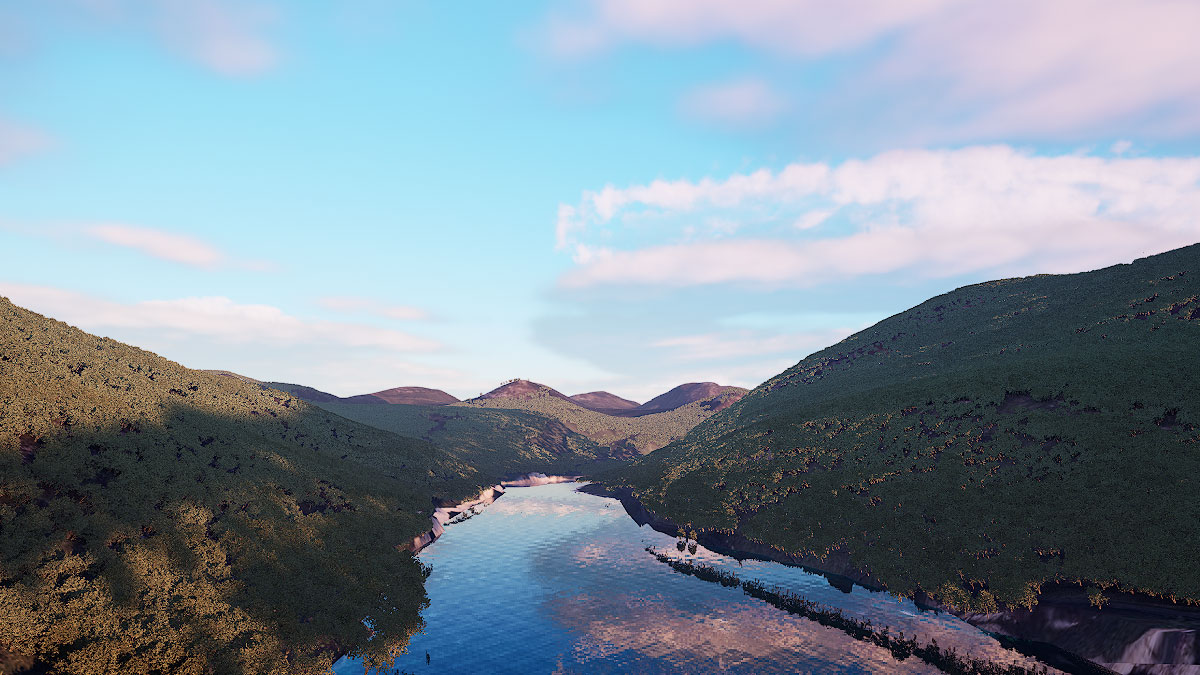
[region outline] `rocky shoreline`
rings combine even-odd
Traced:
[[[947,612],[995,636],[1007,645],[1070,673],[1116,672],[1126,675],[1200,675],[1200,607],[1183,605],[1141,594],[1115,593],[1102,610],[1090,605],[1085,588],[1069,584],[1045,585],[1033,610],[1012,609],[986,614],[961,612],[940,604],[926,595],[913,599],[920,608]],[[822,558],[789,554],[736,533],[698,532],[697,541],[712,551],[738,559],[760,559],[796,566],[825,577],[832,586],[848,593],[857,584],[871,590],[885,590],[885,585],[843,554]],[[679,525],[645,508],[630,490],[591,483],[579,488],[584,493],[618,499],[633,521],[674,537],[680,530]]]
[[[439,503],[430,517],[431,528],[407,542],[397,545],[398,549],[410,551],[415,554],[441,537],[446,525],[459,518],[475,513],[477,508],[486,507],[505,494],[508,488],[519,487],[529,487],[567,482],[578,480],[581,476],[551,476],[535,472],[509,480],[505,480],[481,491],[476,498],[456,503]]]

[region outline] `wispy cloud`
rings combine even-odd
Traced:
[[[399,331],[358,323],[311,320],[289,314],[274,306],[258,304],[242,304],[225,297],[194,297],[126,303],[118,302],[80,292],[44,286],[0,282],[0,293],[19,305],[72,324],[91,332],[132,331],[131,335],[151,335],[155,342],[195,339],[238,344],[250,343],[274,347],[293,345],[325,345],[345,347],[367,347],[399,352],[426,352],[440,349],[439,343]]]
[[[1191,65],[1200,60],[1200,43],[1191,37],[1200,21],[1200,4],[1175,0],[1019,0],[992,2],[853,0],[846,2],[751,0],[731,4],[720,0],[590,0],[582,14],[549,22],[549,42],[573,53],[593,53],[632,41],[664,48],[685,48],[732,41],[802,64],[836,55],[853,55],[863,69],[833,92],[859,108],[883,96],[889,104],[869,113],[883,119],[898,109],[897,123],[940,138],[967,139],[1001,134],[1072,135],[1130,124],[1155,135],[1178,135],[1200,131],[1200,70]]]
[[[739,128],[764,126],[776,120],[787,107],[786,99],[764,80],[756,78],[742,78],[736,80],[708,85],[697,88],[685,95],[680,104],[682,112],[687,116],[701,121]]]
[[[564,287],[624,284],[679,286],[743,282],[776,286],[810,286],[829,281],[897,272],[941,278],[984,271],[1007,274],[1080,271],[1200,241],[1200,158],[1133,158],[1072,155],[1038,156],[1002,145],[935,151],[895,151],[839,164],[793,164],[776,173],[763,170],[722,180],[668,181],[585,193],[580,203],[561,208],[557,231],[559,247],[573,251],[576,267],[559,280]],[[733,239],[692,241],[689,222],[717,215],[764,223]],[[656,242],[620,249],[624,223],[650,211],[663,226]],[[638,242],[646,242],[645,227],[638,229]]]
[[[216,248],[192,236],[155,229],[115,224],[89,226],[84,228],[84,233],[93,238],[113,245],[132,249],[155,258],[198,267],[213,267],[226,261],[228,257]]]
[[[152,26],[167,44],[192,59],[218,72],[229,75],[256,75],[271,69],[278,63],[279,55],[276,46],[265,36],[266,30],[277,20],[278,10],[259,2],[233,2],[226,0],[150,0],[149,5],[156,15]]]
[[[44,150],[51,145],[50,138],[44,133],[31,127],[19,124],[0,118],[0,166],[3,166],[21,158]]]
[[[326,296],[317,299],[316,303],[323,308],[338,312],[349,313],[365,313],[398,320],[411,321],[425,320],[430,318],[429,312],[420,307],[382,303],[372,299],[354,296]]]
[[[180,56],[207,69],[229,76],[255,76],[273,69],[280,62],[280,51],[270,33],[281,17],[281,5],[275,0],[40,0],[11,10],[10,23],[17,26],[15,38],[28,47],[53,34],[56,27],[68,22],[82,22],[94,29],[126,37],[153,40]]]
[[[656,340],[650,346],[668,352],[673,361],[702,361],[739,360],[749,357],[761,358],[777,355],[786,355],[794,360],[797,356],[813,352],[841,340],[859,330],[863,326],[846,326],[846,327],[777,334],[772,334],[761,331],[741,330],[680,336]]]
[[[812,55],[854,47],[900,27],[911,24],[945,6],[952,4],[952,0],[922,0],[900,3],[883,0],[853,0],[841,3],[801,0],[782,2],[775,0],[745,0],[736,4],[718,0],[591,0],[587,13],[571,18],[556,16],[548,24],[549,38],[560,53],[577,54],[598,51],[626,41],[635,41],[670,47],[692,46],[707,42],[733,39],[758,47],[793,55]]]

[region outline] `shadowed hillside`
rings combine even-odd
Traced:
[[[5,667],[72,673],[149,672],[194,673],[268,672],[322,673],[339,654],[349,652],[380,660],[420,629],[425,571],[412,555],[395,548],[427,528],[433,498],[463,499],[491,480],[432,445],[342,419],[293,397],[236,378],[189,369],[133,347],[93,336],[0,300],[0,655]],[[375,631],[371,640],[362,619],[367,618]]]
[[[673,440],[681,438],[693,427],[726,405],[725,401],[746,391],[734,388],[730,391],[719,393],[716,397],[687,404],[670,411],[634,417],[616,416],[584,408],[555,390],[539,384],[523,380],[515,380],[483,396],[456,404],[450,408],[465,407],[530,411],[558,420],[568,428],[610,449],[614,457],[632,457],[654,451]]]
[[[896,315],[804,360],[755,389],[735,405],[695,428],[686,439],[643,458],[608,483],[627,486],[654,513],[701,531],[733,533],[805,557],[827,569],[866,574],[907,596],[923,590],[960,608],[987,610],[999,603],[1030,605],[1044,583],[1087,582],[1097,606],[1116,590],[1137,590],[1178,600],[1200,601],[1200,574],[1195,565],[1195,542],[1200,541],[1200,316],[1200,245],[1089,273],[1009,279],[960,288]]]

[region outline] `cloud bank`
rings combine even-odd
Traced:
[[[1200,242],[1200,158],[1139,158],[1074,155],[1040,156],[1005,146],[984,146],[950,150],[898,150],[840,164],[794,163],[777,172],[761,170],[720,180],[668,181],[585,192],[579,204],[560,205],[556,231],[558,248],[571,251],[576,265],[559,280],[567,288],[617,284],[677,286],[741,283],[802,287],[857,277],[895,273],[927,277],[946,277],[975,273],[1002,274],[1080,271]],[[708,236],[697,240],[694,224],[715,218],[746,222],[735,238]]]
[[[675,49],[734,43],[801,64],[845,56],[863,64],[838,92],[861,106],[863,97],[877,102],[882,91],[889,107],[900,105],[906,115],[937,115],[940,119],[926,119],[929,134],[967,138],[1008,133],[1069,134],[1140,120],[1143,128],[1158,135],[1178,135],[1200,130],[1200,70],[1192,66],[1200,60],[1200,43],[1192,37],[1200,21],[1200,4],[1186,0],[1017,0],[1002,2],[851,0],[845,2],[750,0],[734,3],[717,0],[590,0],[583,11],[571,17],[555,16],[548,23],[548,45],[559,54],[584,56],[632,43]]]

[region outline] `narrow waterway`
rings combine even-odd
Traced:
[[[433,571],[426,584],[431,605],[424,613],[426,632],[414,638],[407,653],[394,662],[395,671],[411,673],[667,673],[690,672],[781,673],[927,673],[940,671],[914,657],[898,660],[886,649],[781,610],[742,591],[678,573],[645,550],[648,545],[677,558],[731,572],[744,581],[756,580],[842,612],[845,616],[917,638],[980,659],[1036,667],[1040,664],[1003,647],[987,634],[949,615],[920,611],[913,603],[855,586],[849,593],[831,586],[824,577],[773,562],[737,561],[699,547],[694,554],[676,549],[676,539],[636,524],[616,500],[576,492],[576,483],[512,489],[478,515],[448,527],[445,534],[419,556]],[[362,674],[362,664],[345,658],[333,668],[340,675]]]

